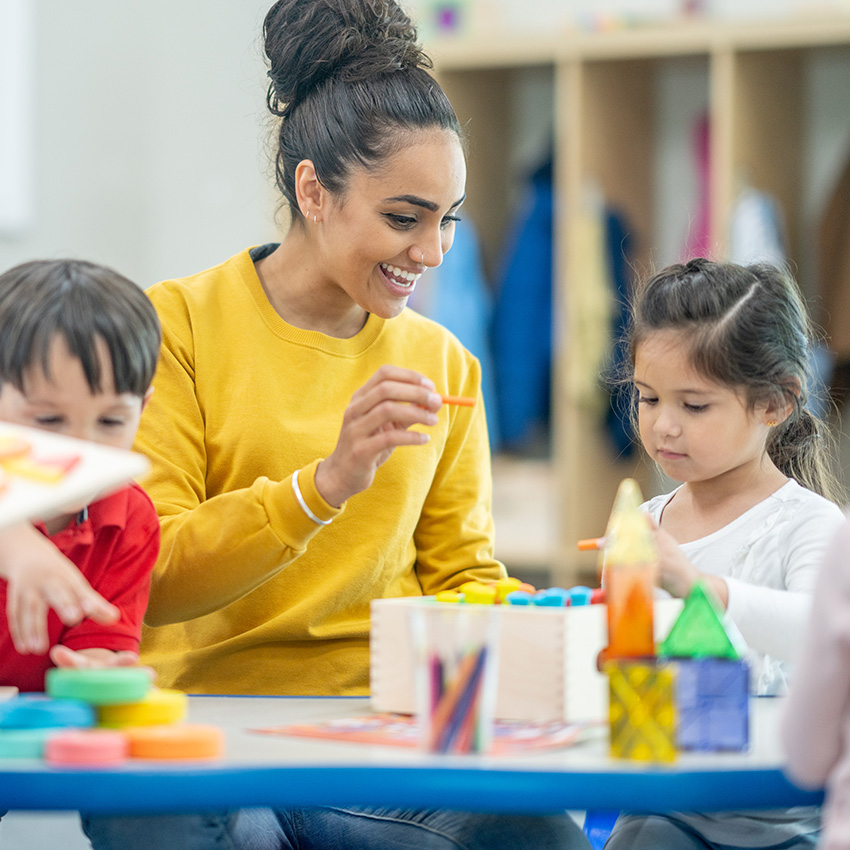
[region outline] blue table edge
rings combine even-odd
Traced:
[[[528,813],[591,809],[627,809],[633,811],[700,811],[820,805],[824,792],[799,789],[777,768],[742,770],[736,775],[746,781],[732,781],[726,770],[669,770],[650,764],[644,771],[582,770],[569,771],[496,768],[473,759],[467,767],[454,757],[449,766],[432,761],[419,765],[357,765],[343,764],[260,766],[206,764],[198,766],[182,764],[160,768],[123,766],[95,771],[105,782],[92,782],[93,770],[55,768],[39,771],[0,770],[0,808],[28,810],[76,810],[106,814],[189,811],[250,807],[381,806]],[[283,696],[279,699],[313,699],[317,697]],[[241,695],[191,695],[220,697]],[[347,700],[369,697],[337,697]]]

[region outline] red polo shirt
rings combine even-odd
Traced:
[[[88,506],[88,517],[80,523],[74,520],[50,538],[60,551],[78,567],[92,587],[121,610],[121,618],[113,625],[102,625],[87,619],[72,627],[65,626],[52,609],[48,615],[49,645],[62,644],[73,650],[95,648],[138,651],[143,617],[147,606],[151,573],[159,551],[159,523],[155,508],[146,493],[134,483]],[[22,691],[43,691],[45,671],[53,666],[48,655],[20,655],[13,646],[6,619],[6,581],[0,579],[0,686],[16,686]],[[47,536],[45,526],[37,524],[37,528]]]

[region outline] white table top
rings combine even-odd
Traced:
[[[227,742],[225,757],[215,761],[170,763],[133,760],[112,769],[53,768],[38,760],[0,760],[0,809],[84,809],[91,812],[140,811],[173,811],[252,806],[377,805],[539,812],[567,809],[702,810],[818,804],[822,795],[797,789],[783,776],[776,733],[782,700],[753,699],[749,753],[684,754],[673,764],[651,764],[610,759],[604,733],[571,748],[501,756],[434,756],[399,747],[260,734],[250,730],[294,723],[311,723],[372,713],[368,698],[238,697],[191,697],[189,721],[223,726]]]

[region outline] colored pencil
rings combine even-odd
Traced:
[[[479,651],[473,654],[475,664],[465,682],[457,684],[462,687],[460,695],[454,709],[445,726],[444,733],[438,743],[438,751],[443,752],[464,752],[469,750],[471,738],[465,741],[461,740],[465,728],[474,727],[476,722],[473,712],[477,704],[476,697],[480,690],[486,654],[486,647],[482,647]]]
[[[480,722],[480,716],[486,648],[480,649],[473,676],[462,699],[457,711],[456,728],[447,743],[446,750],[456,752],[471,752],[479,749],[478,745],[482,743],[483,732]]]
[[[475,406],[476,402],[476,398],[471,397],[443,395],[441,397],[443,403],[449,405],[453,405],[471,407]]]
[[[439,752],[441,743],[445,740],[445,734],[456,707],[474,670],[477,657],[475,653],[469,653],[461,661],[456,670],[455,674],[446,685],[439,702],[430,720],[430,732],[428,742],[428,750]]]

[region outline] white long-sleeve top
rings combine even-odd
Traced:
[[[839,529],[828,548],[815,592],[811,616],[802,647],[783,722],[782,737],[787,756],[790,776],[799,784],[814,788],[828,786],[820,848],[824,850],[848,850],[850,846],[850,520]]]
[[[844,520],[844,515],[834,503],[790,479],[783,487],[724,527],[705,537],[681,545],[682,552],[699,571],[724,577],[729,589],[728,612],[752,652],[754,692],[761,695],[785,694],[790,663],[796,659],[809,615],[812,596],[827,544]],[[647,501],[644,508],[658,521],[675,491]]]
[[[845,519],[841,510],[832,502],[790,480],[783,487],[721,529],[703,538],[680,545],[685,555],[701,571],[725,577],[729,590],[728,612],[749,647],[754,673],[752,683],[755,692],[762,695],[785,693],[791,665],[798,656],[811,611],[812,598],[828,544]],[[782,810],[674,814],[712,842],[740,847],[772,847],[817,830],[821,822],[817,807],[799,807]],[[643,507],[657,520],[675,492],[649,500]]]

